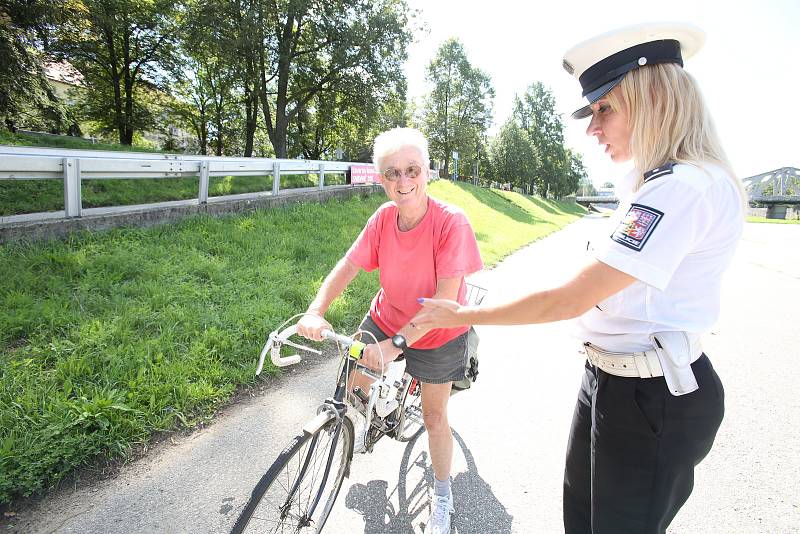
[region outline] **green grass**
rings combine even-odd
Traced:
[[[525,196],[518,193],[462,185],[446,180],[440,180],[432,183],[429,189],[431,195],[461,207],[467,212],[476,234],[485,265],[493,265],[507,255],[525,245],[563,227],[586,213],[585,209],[574,203],[549,201],[536,197]]]
[[[800,219],[769,219],[765,217],[748,216],[746,220],[753,223],[763,223],[786,224],[800,224]]]
[[[223,218],[196,216],[180,223],[145,229],[119,229],[106,232],[77,234],[66,241],[0,246],[0,432],[0,503],[47,489],[75,469],[101,458],[121,458],[158,431],[190,427],[208,419],[241,386],[254,383],[255,358],[268,331],[307,306],[328,271],[347,249],[371,213],[386,199],[381,195],[320,204],[311,203]],[[439,181],[430,185],[431,194],[464,207],[474,227],[487,266],[533,239],[560,228],[584,213],[580,207]],[[359,275],[327,314],[337,330],[352,330],[366,311],[379,282],[376,273]],[[266,373],[277,372],[267,363]]]

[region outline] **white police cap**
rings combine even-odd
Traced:
[[[573,113],[571,118],[578,119],[587,117],[591,115],[590,105],[605,95],[622,80],[626,73],[641,66],[662,63],[676,63],[683,66],[683,60],[687,59],[700,49],[705,39],[703,31],[691,24],[662,22],[641,24],[616,30],[591,38],[569,49],[564,55],[562,64],[565,70],[579,81],[583,90],[582,95],[589,103]]]

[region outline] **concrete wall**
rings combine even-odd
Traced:
[[[364,197],[377,192],[384,193],[380,185],[352,187],[348,186],[309,190],[298,192],[284,190],[278,196],[264,195],[228,200],[213,200],[206,204],[200,204],[195,201],[190,201],[184,204],[145,208],[138,210],[114,211],[110,209],[103,213],[97,213],[76,218],[56,218],[3,224],[0,228],[0,243],[43,240],[62,238],[82,230],[97,231],[120,227],[147,227],[179,220],[194,215],[203,213],[215,216],[222,216],[284,206],[302,202],[324,202],[331,199],[346,199],[359,196]]]
[[[787,208],[786,213],[785,219],[790,220],[795,220],[800,219],[800,206],[791,206]],[[748,216],[762,217],[766,217],[768,208],[766,207],[750,207],[748,211]]]

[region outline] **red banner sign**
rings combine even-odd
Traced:
[[[351,179],[351,184],[364,184],[381,183],[380,175],[374,165],[353,165],[350,167]]]

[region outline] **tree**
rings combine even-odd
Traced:
[[[256,95],[255,84],[255,73],[251,70],[249,79],[243,76],[243,42],[246,41],[241,32],[246,30],[237,25],[241,18],[238,3],[215,0],[187,0],[185,14],[182,19],[179,31],[182,60],[177,71],[173,72],[174,84],[181,102],[177,110],[195,134],[202,154],[207,154],[212,148],[215,155],[232,154],[243,141],[245,156],[252,156],[257,114],[257,101],[253,101],[252,95]],[[251,120],[244,120],[243,113]]]
[[[135,131],[152,125],[153,114],[145,101],[149,90],[156,88],[173,59],[176,28],[177,6],[172,0],[75,0],[65,7],[70,23],[60,25],[55,34],[54,50],[78,69],[84,77],[88,91],[85,109],[89,118],[93,119],[110,131],[116,131],[121,144],[131,145]]]
[[[514,114],[520,125],[528,134],[540,158],[537,173],[537,189],[544,197],[549,192],[554,195],[556,190],[563,191],[565,183],[561,183],[565,175],[569,175],[571,171],[571,162],[564,147],[563,124],[560,117],[555,110],[555,99],[551,91],[540,82],[530,85],[523,96],[515,98],[514,109]]]
[[[535,173],[538,166],[538,157],[526,131],[521,127],[513,117],[506,121],[490,145],[490,158],[493,177],[502,182],[509,182],[518,187],[526,185],[533,187],[535,183]]]
[[[456,39],[450,39],[440,47],[435,57],[428,66],[426,78],[432,85],[432,89],[425,99],[422,121],[424,130],[429,140],[432,155],[444,161],[443,173],[449,174],[449,165],[452,152],[458,150],[461,161],[466,165],[477,156],[483,136],[491,123],[494,93],[489,76],[479,69],[472,66],[468,60],[462,44]]]
[[[581,156],[568,149],[565,149],[565,159],[567,163],[565,170],[559,175],[559,179],[556,181],[552,190],[553,194],[559,198],[575,193],[578,189],[580,183],[588,178]]]
[[[402,66],[411,37],[408,27],[408,7],[403,0],[336,0],[321,2],[308,0],[254,1],[251,7],[255,22],[252,35],[257,41],[253,47],[258,75],[258,96],[264,123],[277,157],[287,157],[290,125],[302,116],[308,121],[312,109],[329,108],[341,94],[360,104],[379,98],[384,89],[402,82]],[[305,132],[309,131],[308,124],[302,124]]]
[[[297,115],[290,133],[289,146],[291,153],[301,152],[306,159],[323,159],[334,155],[334,150],[339,149],[351,160],[370,160],[373,139],[380,132],[393,127],[406,125],[408,121],[405,102],[405,84],[401,83],[398,87],[391,87],[366,100],[348,93],[321,93],[312,101],[313,105],[302,109]]]
[[[47,31],[58,21],[59,6],[46,0],[31,3],[21,0],[4,0],[0,5],[0,56],[2,63],[0,70],[0,119],[12,130],[19,126],[37,129],[44,129],[58,134],[67,129],[72,133],[77,133],[77,125],[74,115],[61,103],[46,79],[43,68],[46,61]]]

